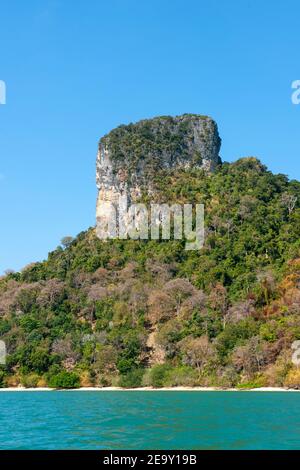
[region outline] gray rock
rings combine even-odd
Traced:
[[[216,123],[210,118],[206,116],[190,114],[185,114],[177,117],[164,116],[140,121],[134,124],[119,126],[100,139],[96,167],[96,180],[98,189],[97,210],[97,223],[104,218],[108,220],[112,216],[111,205],[117,207],[121,195],[128,205],[139,198],[143,189],[150,194],[152,190],[152,182],[160,169],[168,171],[179,168],[185,169],[200,168],[207,172],[212,172],[220,161],[219,153],[221,142]]]

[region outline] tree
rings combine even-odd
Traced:
[[[191,366],[196,368],[200,377],[201,374],[204,367],[208,365],[215,357],[215,351],[213,346],[206,335],[204,335],[198,338],[188,337],[183,339],[180,343],[180,348],[183,353],[183,363]]]
[[[149,296],[148,301],[148,310],[147,317],[152,324],[165,321],[173,316],[175,308],[174,300],[168,293],[158,289],[152,291]]]
[[[286,192],[282,194],[281,199],[281,204],[288,209],[288,214],[291,215],[291,214],[295,208],[297,200],[297,196]]]
[[[80,356],[80,354],[74,350],[73,343],[72,339],[70,334],[63,338],[59,338],[55,339],[52,345],[51,351],[55,354],[57,354],[61,359],[66,360],[70,360],[76,363]]]
[[[254,299],[249,299],[247,300],[234,303],[228,310],[224,318],[224,321],[226,325],[226,322],[236,323],[243,319],[254,315],[255,311],[254,302],[255,304]]]
[[[220,313],[224,320],[228,305],[227,289],[220,283],[217,283],[214,287],[213,286],[209,295],[209,304],[212,309]],[[224,327],[225,325],[225,319],[224,321]]]
[[[66,236],[61,239],[61,244],[64,248],[68,248],[70,246],[74,239],[72,236]]]
[[[65,290],[65,283],[57,279],[49,279],[39,293],[37,299],[38,304],[44,307],[47,306],[52,308],[62,301],[64,296]]]
[[[268,304],[272,297],[274,293],[275,287],[275,281],[273,272],[271,270],[268,270],[260,272],[257,275],[257,279],[259,283],[258,287],[257,296],[257,302],[261,305]]]
[[[189,315],[195,311],[195,310],[199,310],[202,312],[206,312],[207,310],[206,305],[207,301],[207,297],[205,293],[202,291],[197,291],[194,293],[189,297],[184,300],[181,306],[181,311],[185,314]]]
[[[178,314],[183,301],[197,292],[196,288],[186,279],[176,278],[178,279],[171,280],[166,283],[163,290],[172,298],[175,300],[176,312]]]
[[[16,311],[20,314],[29,313],[36,304],[37,297],[40,287],[40,283],[31,283],[33,284],[24,285],[17,291],[15,296],[14,307]]]
[[[93,302],[104,299],[108,297],[108,292],[106,288],[101,286],[102,285],[95,284],[93,285],[92,285],[88,292],[88,300]]]
[[[251,377],[252,374],[260,370],[263,364],[264,359],[264,355],[262,345],[259,337],[251,337],[245,345],[236,347],[232,354],[232,362],[238,371],[243,371],[246,375]]]
[[[116,365],[117,361],[118,355],[116,348],[111,345],[101,345],[103,346],[98,346],[96,350],[95,357],[94,367],[97,374],[104,373],[111,373],[116,371],[117,369]]]

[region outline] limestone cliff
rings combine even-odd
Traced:
[[[220,161],[219,154],[221,140],[219,136],[216,123],[210,118],[206,116],[190,114],[185,114],[177,117],[164,116],[140,121],[134,124],[119,126],[100,139],[98,152],[96,170],[96,178],[98,190],[97,211],[97,218],[110,216],[107,202],[117,204],[121,195],[126,196],[129,205],[139,197],[143,188],[151,191],[151,182],[159,170],[170,170],[176,168],[201,168],[210,173]]]

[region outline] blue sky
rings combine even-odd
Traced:
[[[292,178],[300,179],[299,149],[300,106],[291,103],[291,82],[300,78],[299,61],[299,42],[300,4],[296,1],[275,2],[271,1],[161,0],[142,1],[130,0],[89,1],[53,0],[2,0],[0,8],[0,79],[7,83],[7,105],[0,105],[0,191],[1,217],[0,246],[0,272],[8,268],[18,269],[30,262],[45,258],[48,252],[56,247],[63,236],[74,235],[94,224],[96,191],[95,182],[95,161],[98,139],[116,125],[158,115],[190,113],[208,114],[217,121],[222,141],[221,157],[228,162],[247,155],[257,156],[273,171],[287,174]]]

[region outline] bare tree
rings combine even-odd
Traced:
[[[64,362],[64,367],[68,370],[72,370],[75,366],[80,356],[80,354],[74,350],[71,338],[68,334],[65,338],[56,339],[52,344],[52,348],[51,348],[53,353],[59,355]]]
[[[243,319],[251,316],[255,314],[254,300],[252,299],[248,299],[248,300],[237,302],[230,307],[227,312],[224,318],[225,325],[227,322],[231,323],[235,323]]]
[[[260,370],[264,360],[264,354],[261,342],[259,337],[252,337],[245,345],[236,347],[232,354],[232,362],[238,371],[243,371],[247,376],[251,376],[254,373]]]
[[[151,292],[148,299],[147,305],[148,309],[147,316],[149,320],[152,324],[165,321],[171,318],[174,314],[175,308],[174,299],[168,294],[162,290],[156,289]]]
[[[98,300],[99,300],[103,299],[107,297],[108,293],[106,288],[101,286],[102,285],[95,284],[90,287],[90,288],[87,296],[89,301],[95,302]]]
[[[176,313],[178,314],[182,303],[184,300],[193,295],[196,294],[197,290],[187,279],[177,278],[166,283],[163,289],[166,293],[174,299],[176,304]]]
[[[194,293],[194,294],[187,298],[182,302],[181,308],[181,312],[184,314],[190,314],[197,309],[198,310],[205,311],[206,313],[206,307],[207,297],[205,293],[203,291],[199,290]]]
[[[282,194],[281,201],[282,206],[286,207],[288,210],[288,214],[290,215],[293,211],[295,207],[297,200],[297,196],[287,193],[283,193],[285,194]]]
[[[45,286],[41,289],[37,298],[37,303],[42,306],[48,306],[46,305],[52,306],[58,302],[62,297],[64,292],[65,287],[64,282],[61,281],[57,279],[51,279],[46,282]]]
[[[223,320],[223,327],[225,327],[225,319],[228,306],[227,290],[226,289],[221,283],[217,283],[212,289],[209,295],[209,304],[213,310],[217,312],[222,316]]]
[[[205,335],[198,338],[188,337],[183,339],[179,344],[181,349],[183,353],[183,362],[186,364],[196,368],[200,377],[203,369],[211,360],[215,359],[215,350],[212,344],[207,336]]]

